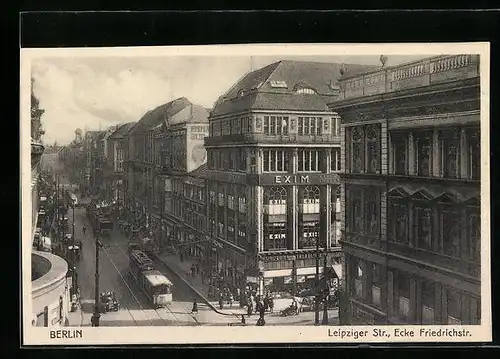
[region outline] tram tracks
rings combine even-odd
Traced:
[[[133,292],[126,280],[119,271],[114,262],[109,256],[109,254],[107,254],[110,260],[118,271],[120,276],[135,300],[145,314],[146,312],[141,305],[138,299],[133,294]],[[163,308],[169,313],[174,320],[175,326],[181,326],[181,322],[176,314],[172,310],[168,305]],[[122,246],[115,239],[111,239],[112,244],[113,243],[114,247],[118,249],[121,254],[128,260],[128,255],[126,250],[124,250]],[[165,326],[171,325],[166,319],[161,316],[161,310],[155,308],[151,308],[151,311],[155,313],[158,318],[163,322]],[[113,232],[111,236],[113,238]]]

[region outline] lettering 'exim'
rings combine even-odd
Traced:
[[[307,175],[302,175],[298,176],[294,175],[296,176],[275,176],[275,183],[278,184],[283,184],[290,183],[288,184],[297,183],[309,183],[309,176]]]

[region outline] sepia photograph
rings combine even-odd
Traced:
[[[25,344],[51,345],[288,342],[466,342],[491,340],[489,154],[489,43],[409,44],[237,45],[133,48],[21,49],[21,62],[22,260],[22,318]]]

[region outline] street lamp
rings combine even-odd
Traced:
[[[319,289],[319,258],[320,254],[319,249],[319,242],[320,238],[319,234],[316,238],[316,261],[315,288],[315,325],[319,325],[319,300],[320,296]]]
[[[99,321],[100,315],[99,302],[100,298],[99,297],[99,249],[102,245],[97,235],[96,237],[95,250],[96,261],[95,274],[95,297],[94,312],[91,321],[93,327],[99,327]]]

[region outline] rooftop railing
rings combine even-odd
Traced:
[[[350,76],[345,76],[339,80],[340,92],[338,100],[342,100],[372,95],[397,91],[470,78],[474,78],[479,76],[479,55],[463,54],[457,55],[445,55],[428,58],[392,67],[385,68],[371,72]]]

